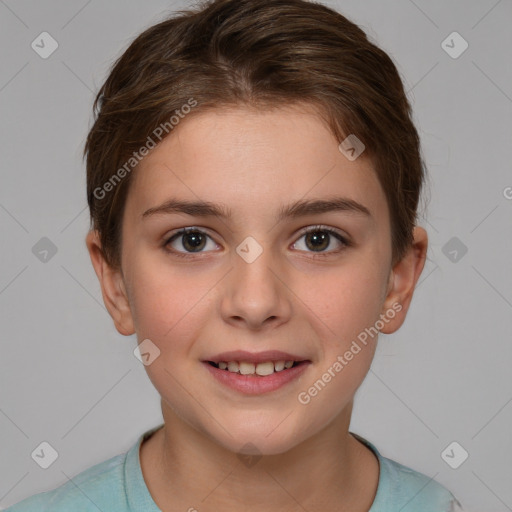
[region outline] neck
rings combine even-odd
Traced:
[[[348,432],[352,407],[351,403],[343,412],[321,431],[284,453],[273,455],[243,456],[229,451],[183,421],[168,408],[163,407],[165,426],[144,443],[141,449],[141,463],[143,474],[149,490],[154,500],[162,511],[198,509],[202,512],[240,509],[241,504],[248,511],[264,510],[270,512],[288,510],[360,511],[367,512],[371,506],[376,492],[379,474],[376,456]]]

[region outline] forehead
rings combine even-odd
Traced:
[[[303,199],[342,195],[367,206],[373,216],[386,215],[386,200],[370,161],[364,154],[351,162],[339,150],[338,143],[322,118],[309,106],[288,106],[271,110],[256,110],[252,108],[227,108],[199,111],[180,121],[171,134],[146,156],[135,170],[126,208],[140,216],[146,210],[166,201],[169,197],[223,203],[235,212],[248,211],[273,214],[284,204]]]

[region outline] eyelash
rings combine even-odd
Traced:
[[[326,257],[340,252],[352,245],[348,240],[335,230],[321,225],[318,225],[301,230],[299,238],[297,240],[310,233],[319,232],[324,232],[335,238],[342,243],[343,247],[339,249],[325,252],[305,251],[300,252],[309,252],[318,258]],[[165,251],[181,258],[194,258],[196,254],[201,254],[201,252],[197,253],[189,252],[183,252],[168,248],[169,244],[179,237],[191,233],[201,233],[211,239],[211,237],[204,231],[198,228],[192,227],[187,227],[176,232],[166,239],[163,245]]]

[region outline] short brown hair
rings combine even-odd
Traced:
[[[193,99],[197,105],[191,114],[212,108],[243,105],[270,108],[285,104],[306,103],[315,105],[339,143],[352,133],[365,144],[365,156],[370,158],[387,200],[391,220],[393,263],[401,259],[412,242],[412,231],[417,219],[418,202],[425,175],[418,134],[411,117],[411,108],[397,69],[389,56],[369,40],[363,30],[339,13],[321,4],[303,0],[214,0],[200,3],[195,9],[179,11],[141,33],[114,64],[94,103],[95,122],[88,135],[84,150],[87,161],[87,195],[92,227],[99,232],[103,255],[111,267],[120,268],[121,222],[133,172],[119,173],[117,182],[111,181],[114,175],[146,142],[154,130]]]

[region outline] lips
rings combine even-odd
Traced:
[[[237,350],[220,353],[204,359],[203,362],[209,362],[214,363],[217,367],[220,362],[240,362],[251,363],[256,365],[260,363],[270,362],[287,361],[299,362],[310,361],[309,359],[299,355],[276,350],[264,351],[256,353],[245,351]]]
[[[255,395],[275,391],[300,377],[313,361],[301,355],[275,350],[257,352],[251,352],[239,350],[220,353],[206,358],[202,362],[212,376],[219,382],[239,392],[250,395]]]
[[[222,368],[227,364],[220,361],[218,365],[210,361],[202,361],[202,365],[217,382],[228,388],[247,395],[259,395],[275,391],[286,386],[290,386],[303,375],[312,362],[306,359],[298,362],[287,361],[290,365],[278,370],[276,365],[283,366],[283,360],[274,363],[268,361],[260,363],[238,362],[234,361],[228,362],[232,369]],[[268,358],[270,353],[252,354],[252,359]],[[292,357],[291,354],[275,352],[269,357]],[[226,353],[219,356],[226,357],[240,357],[235,353]],[[249,357],[245,354],[241,357]]]

